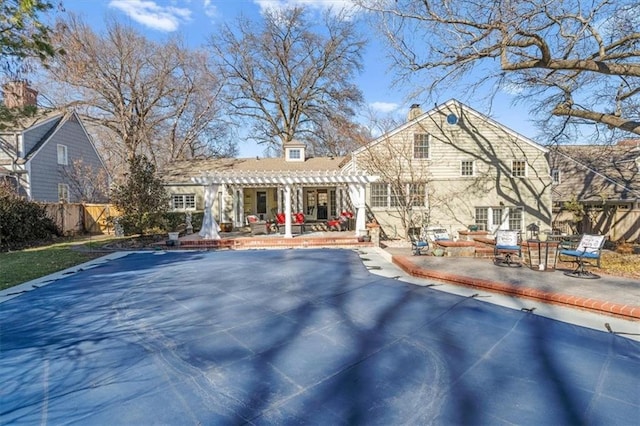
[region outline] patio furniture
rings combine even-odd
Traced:
[[[408,234],[412,247],[412,251],[413,255],[422,255],[423,250],[427,251],[429,248],[429,244],[427,240],[423,238],[418,234],[414,232],[409,232]]]
[[[327,222],[327,228],[331,231],[342,231],[349,230],[349,219],[353,218],[353,213],[345,211],[340,214],[340,216],[328,221]]]
[[[301,234],[305,232],[305,215],[301,212],[297,213],[292,213],[291,216],[292,221],[291,225],[292,233]],[[285,233],[286,218],[284,213],[277,213],[276,216],[276,225],[282,235]]]
[[[517,267],[522,266],[520,262],[515,262],[512,257],[515,255],[521,258],[521,248],[519,244],[519,231],[503,230],[498,230],[496,234],[494,250],[494,263],[496,266]]]
[[[442,226],[436,227],[435,226],[426,228],[425,233],[429,241],[433,242],[437,244],[438,241],[452,241],[451,237],[446,229],[441,227]]]
[[[522,243],[522,253],[524,257],[524,264],[533,270],[540,271],[553,272],[556,267],[556,262],[558,255],[560,243],[556,241],[543,241],[539,239],[531,239]]]
[[[560,250],[560,255],[568,257],[572,261],[576,262],[576,268],[572,271],[565,272],[565,275],[576,278],[591,279],[596,279],[601,277],[587,270],[586,266],[590,264],[589,261],[596,261],[599,268],[600,265],[601,252],[605,242],[605,235],[597,235],[583,234],[577,246],[575,249],[564,249]]]

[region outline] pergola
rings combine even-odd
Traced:
[[[378,176],[372,176],[354,172],[347,173],[338,171],[286,171],[252,172],[230,171],[228,172],[209,172],[199,177],[193,177],[192,182],[205,186],[205,210],[210,210],[212,206],[212,201],[220,186],[225,186],[233,191],[246,187],[273,187],[282,188],[284,192],[285,238],[292,238],[291,194],[294,187],[305,186],[338,185],[343,185],[347,187],[349,196],[352,204],[356,210],[356,237],[365,229],[366,216],[365,209],[365,188],[367,183],[378,181]]]

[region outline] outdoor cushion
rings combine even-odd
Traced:
[[[579,250],[561,250],[561,254],[563,255],[579,257],[583,257],[587,258],[596,259],[599,257],[599,253]]]

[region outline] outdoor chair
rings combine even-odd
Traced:
[[[305,231],[305,215],[301,212],[296,213],[291,213],[292,227],[292,232],[294,233],[303,234]],[[280,233],[284,233],[285,229],[286,218],[284,213],[276,213],[276,225],[280,232]]]
[[[326,222],[327,228],[331,231],[342,231],[349,230],[349,219],[353,218],[353,213],[345,211],[341,212],[340,216]]]
[[[437,227],[430,227],[425,230],[428,240],[437,244],[438,241],[453,241],[448,232],[445,228]]]
[[[426,238],[423,238],[418,234],[414,232],[409,232],[408,235],[411,243],[413,255],[423,255],[422,251],[428,251],[429,247],[429,244]]]
[[[575,249],[561,249],[560,256],[568,257],[570,260],[576,262],[576,268],[572,271],[565,272],[565,275],[576,278],[591,279],[596,279],[601,277],[589,271],[586,268],[590,261],[596,261],[599,268],[600,266],[601,253],[605,242],[605,235],[597,235],[583,234],[577,246]]]
[[[520,262],[514,261],[513,257],[516,256],[521,257],[521,248],[519,244],[519,231],[499,230],[496,233],[494,251],[494,264],[498,266],[514,267],[518,267],[522,266]]]

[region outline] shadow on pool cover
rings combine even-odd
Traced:
[[[629,424],[640,418],[640,342],[493,305],[473,297],[465,298],[371,274],[354,251],[330,249],[310,250],[134,253],[67,277],[0,304],[0,366],[0,423],[163,424],[483,424]]]

